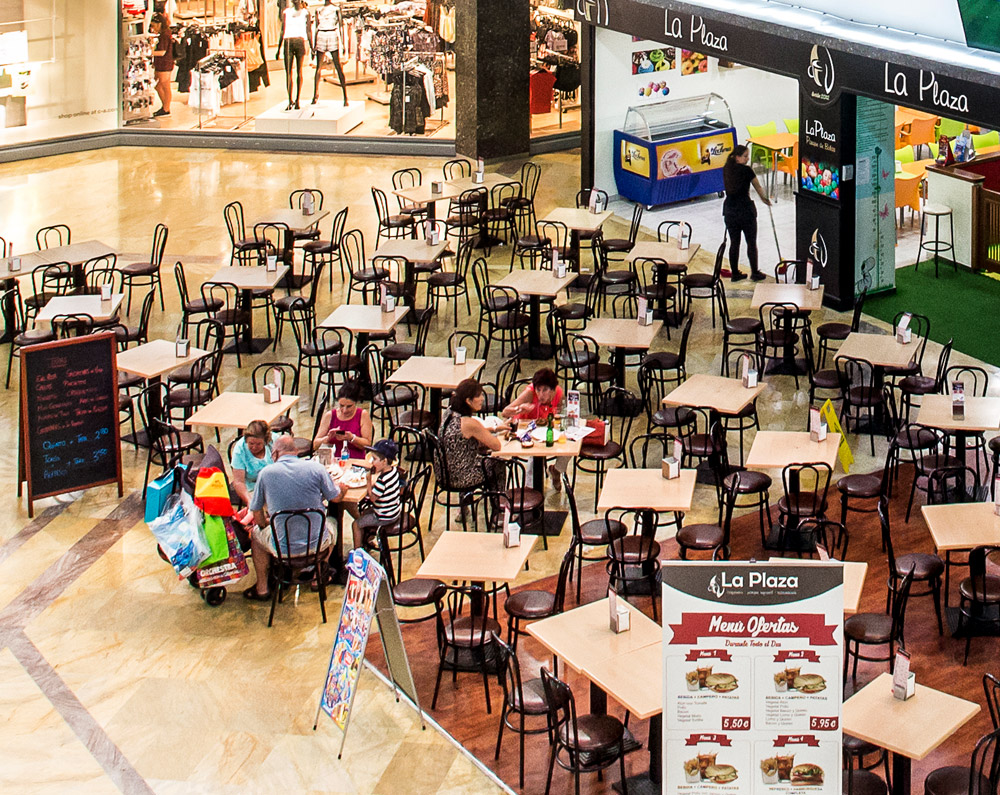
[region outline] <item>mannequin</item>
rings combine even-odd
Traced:
[[[346,82],[339,55],[340,31],[340,13],[338,7],[333,5],[331,0],[326,0],[324,6],[318,10],[316,15],[315,36],[313,43],[316,63],[315,67],[314,94],[312,104],[317,103],[325,58],[328,53],[334,65],[343,93],[344,107],[348,105]]]
[[[293,0],[292,4],[282,11],[282,29],[278,44],[279,54],[284,43],[284,62],[288,99],[286,110],[299,109],[303,75],[303,62],[305,58],[307,43],[312,41],[311,18],[306,8],[305,0]],[[293,81],[295,86],[294,99],[293,98]]]

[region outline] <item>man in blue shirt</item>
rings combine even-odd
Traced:
[[[284,435],[277,438],[273,445],[274,464],[260,471],[249,507],[253,513],[256,525],[251,535],[251,549],[257,584],[244,592],[244,597],[251,600],[266,600],[272,598],[267,589],[267,576],[271,558],[276,555],[270,525],[270,516],[286,510],[316,509],[326,513],[324,501],[335,502],[340,500],[341,492],[328,473],[319,463],[313,460],[298,458],[291,436]],[[282,525],[276,528],[282,555],[301,556],[311,551],[304,533],[298,532],[288,538]],[[332,536],[324,520],[322,527],[310,527],[310,535],[314,545],[318,537],[320,550],[331,546]]]

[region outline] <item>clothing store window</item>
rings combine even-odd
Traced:
[[[580,99],[579,24],[575,20],[569,3],[558,0],[531,0],[532,11],[530,51],[531,67],[529,90],[532,137],[537,137],[580,130]]]
[[[25,0],[21,3],[0,5],[0,147],[112,130],[118,126],[118,94],[119,72],[116,9],[106,0]]]

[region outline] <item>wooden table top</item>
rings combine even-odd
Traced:
[[[550,222],[559,222],[565,224],[568,229],[577,231],[594,232],[600,229],[606,220],[613,215],[612,211],[607,210],[596,213],[591,213],[588,208],[579,208],[559,207],[549,212],[541,221]]]
[[[417,573],[416,577],[473,582],[513,582],[521,572],[538,536],[520,535],[520,547],[504,548],[502,533],[445,531],[426,556]]]
[[[117,369],[144,378],[153,378],[195,361],[209,352],[190,345],[188,357],[176,357],[176,341],[158,339],[117,353]]]
[[[51,298],[36,316],[36,322],[51,322],[55,317],[76,314],[87,314],[96,321],[108,321],[116,315],[124,297],[123,293],[114,293],[109,301],[103,302],[100,295],[74,295],[58,296]]]
[[[831,432],[823,442],[815,442],[811,441],[809,432],[779,431],[758,431],[752,445],[745,465],[750,468],[782,468],[793,463],[825,463],[835,469],[841,434]]]
[[[312,215],[306,216],[301,209],[283,208],[276,208],[270,210],[255,220],[254,224],[285,224],[294,233],[304,233],[316,226],[321,220],[330,215],[330,211],[326,210],[315,209]]]
[[[623,655],[598,661],[586,667],[583,672],[584,676],[603,690],[620,704],[630,711],[633,717],[640,720],[647,719],[661,713],[663,708],[663,643],[653,643]]]
[[[668,479],[663,478],[661,469],[616,468],[607,471],[598,502],[598,511],[602,513],[614,507],[686,512],[690,511],[696,482],[696,469],[682,469],[678,478]]]
[[[842,709],[842,727],[844,732],[915,760],[922,760],[980,711],[979,704],[916,683],[915,695],[907,700],[898,700],[892,696],[892,675],[883,673],[844,702]]]
[[[931,158],[900,164],[903,172],[923,178],[925,176],[927,166],[932,165],[936,163],[935,159]]]
[[[868,563],[859,561],[837,561],[833,560],[823,561],[816,559],[792,559],[791,558],[771,558],[772,561],[784,564],[791,563],[799,565],[840,563],[843,567],[843,591],[844,615],[852,615],[858,612],[863,589],[868,569]]]
[[[926,395],[921,397],[921,402],[915,423],[947,431],[961,431],[972,432],[996,430],[1000,427],[1000,397],[977,397],[965,395],[964,418],[960,419],[953,418],[951,394],[947,395]]]
[[[920,506],[931,536],[938,551],[968,550],[980,545],[1000,545],[1000,518],[994,514],[994,502],[976,502]]]
[[[482,187],[490,188],[504,184],[517,183],[519,180],[515,177],[510,177],[494,172],[484,172],[484,181],[481,183],[475,183],[472,177],[466,177],[450,180],[448,184],[462,191]]]
[[[263,266],[228,266],[220,268],[206,281],[214,283],[226,283],[235,285],[238,289],[245,290],[274,288],[281,280],[289,269],[287,265],[279,263],[275,271],[269,271]]]
[[[608,598],[604,598],[548,618],[533,622],[525,630],[573,670],[580,672],[590,669],[605,660],[616,660],[625,655],[647,646],[662,644],[663,631],[661,626],[622,598],[617,602],[630,610],[630,630],[622,633],[614,633],[610,627]],[[662,666],[657,666],[658,676]]]
[[[397,306],[393,312],[382,312],[381,307],[377,305],[372,306],[368,305],[342,304],[336,308],[333,312],[317,324],[317,328],[346,328],[356,333],[385,333],[393,330],[396,326],[405,316],[410,308],[406,306]]]
[[[263,394],[229,391],[223,393],[193,413],[186,421],[187,426],[202,425],[215,427],[244,428],[254,420],[261,420],[269,424],[297,404],[299,400],[299,395],[284,395],[279,402],[269,404],[265,403]]]
[[[408,359],[387,379],[387,383],[417,383],[429,388],[454,389],[461,381],[475,376],[485,364],[485,359],[467,359],[465,364],[456,366],[452,357],[413,356]]]
[[[661,402],[665,405],[675,405],[712,408],[722,414],[736,414],[740,412],[763,392],[767,385],[761,381],[753,388],[744,388],[741,379],[730,378],[706,374],[699,373],[690,375],[682,384],[671,391]]]
[[[778,132],[770,134],[756,136],[748,139],[748,143],[773,151],[778,150],[790,149],[798,143],[798,134],[786,132]]]
[[[429,263],[438,260],[446,253],[450,252],[449,241],[439,241],[436,245],[431,245],[424,239],[402,238],[394,238],[382,242],[375,252],[373,257],[386,257],[403,258],[412,263]]]
[[[531,448],[523,448],[519,439],[501,439],[501,449],[491,454],[497,457],[506,458],[527,458],[550,457],[566,458],[579,456],[582,441],[574,441],[564,437],[562,441],[558,441],[551,447],[546,447],[545,443],[536,441]]]
[[[579,333],[592,339],[601,347],[618,347],[632,349],[648,349],[663,325],[662,321],[656,320],[651,325],[641,326],[636,319],[622,318],[594,318],[588,322],[586,328]]]
[[[495,283],[499,286],[510,287],[517,291],[520,297],[538,296],[543,297],[553,297],[566,289],[568,285],[578,278],[579,273],[568,271],[563,278],[557,278],[552,270],[528,270],[518,269],[511,272]]]
[[[920,340],[915,338],[908,344],[897,343],[895,335],[851,332],[837,350],[835,356],[866,360],[875,366],[894,367],[905,367],[918,352]]]
[[[29,271],[35,267],[65,262],[72,265],[84,263],[92,258],[114,254],[114,249],[100,241],[94,240],[89,240],[32,252],[14,255],[20,257],[22,263],[21,267],[22,271]],[[9,258],[4,263],[4,269],[9,271]]]
[[[783,303],[794,304],[798,309],[810,311],[821,309],[825,289],[822,284],[817,290],[810,290],[804,285],[761,282],[755,286],[750,308],[758,308],[767,303]]]
[[[691,243],[686,250],[681,250],[676,239],[662,242],[654,241],[637,241],[632,250],[626,254],[625,261],[630,262],[639,259],[649,259],[662,260],[671,265],[687,265],[700,249],[700,244]]]

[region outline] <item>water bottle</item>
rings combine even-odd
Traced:
[[[350,454],[348,448],[348,444],[345,440],[342,444],[340,459],[341,469],[345,472],[349,465]]]

